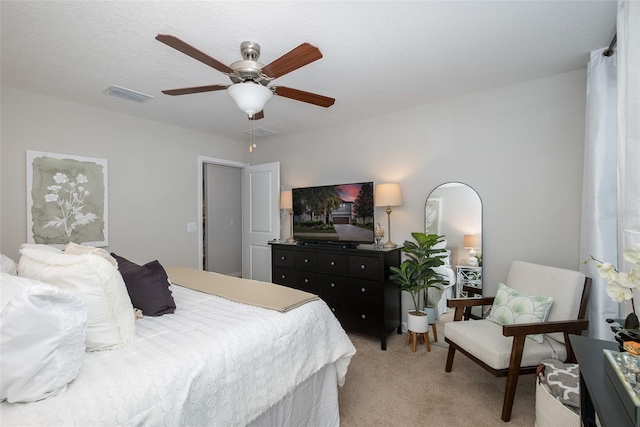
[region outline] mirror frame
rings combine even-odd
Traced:
[[[480,246],[482,249],[482,264],[479,266],[482,268],[482,272],[480,282],[482,293],[484,293],[484,288],[483,284],[484,280],[484,264],[485,260],[484,255],[484,208],[482,199],[476,189],[466,183],[459,181],[448,181],[434,187],[429,193],[426,199],[424,210],[425,214],[424,223],[424,229],[426,234],[430,233],[427,229],[428,225],[427,210],[431,196],[434,192],[447,186],[464,186],[473,191],[478,198],[480,205],[480,227],[481,239]],[[449,265],[456,275],[456,288],[457,290],[459,285],[458,270],[457,266],[464,266],[464,259],[461,258],[457,253],[455,259],[456,262]],[[437,208],[439,211],[438,216],[442,215],[442,206],[445,204],[441,202]],[[440,232],[441,228],[439,225],[437,235],[443,235]],[[457,297],[457,291],[455,296],[453,297]],[[447,237],[445,234],[445,240]]]

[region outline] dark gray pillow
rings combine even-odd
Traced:
[[[170,288],[170,283],[167,275],[164,269],[157,260],[153,261],[141,266],[113,253],[110,254],[118,261],[118,268],[123,278],[132,303],[133,307],[141,310],[144,316],[160,316],[166,314],[174,313],[176,306]]]

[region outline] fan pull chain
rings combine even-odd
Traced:
[[[250,125],[249,132],[250,140],[249,149],[249,153],[252,153],[254,148],[256,147],[255,140],[255,124],[254,115],[250,115],[249,118]]]

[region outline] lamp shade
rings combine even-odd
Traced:
[[[227,89],[228,94],[236,103],[239,108],[250,116],[258,113],[263,110],[266,103],[271,99],[273,94],[270,89],[262,85],[251,82],[244,82],[231,85]]]
[[[402,195],[401,188],[399,183],[387,183],[385,184],[379,184],[375,186],[375,206],[379,207],[390,206],[398,206],[402,205]]]
[[[463,240],[463,244],[464,248],[471,249],[476,249],[481,247],[481,239],[479,234],[474,234],[470,235],[464,235]]]
[[[280,197],[280,209],[292,209],[293,205],[292,204],[292,192],[290,189],[289,191],[285,191],[281,192]]]

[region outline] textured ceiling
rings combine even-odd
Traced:
[[[2,1],[1,6],[1,84],[204,132],[222,134],[246,143],[249,121],[224,91],[171,97],[161,94],[160,90],[212,84],[230,84],[229,79],[221,73],[155,40],[157,33],[174,35],[228,65],[240,58],[240,42],[253,39],[261,45],[260,63],[267,64],[305,41],[317,46],[325,57],[276,80],[272,83],[336,98],[336,103],[327,109],[276,96],[265,107],[266,118],[257,122],[257,126],[288,135],[377,115],[464,94],[585,68],[591,50],[607,46],[615,32],[616,1],[414,1],[300,2],[91,1]],[[112,97],[102,92],[110,83],[155,96],[144,105]]]

